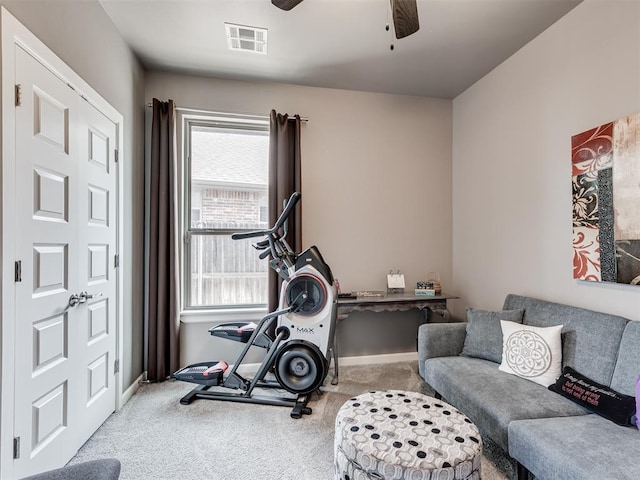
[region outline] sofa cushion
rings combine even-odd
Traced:
[[[516,375],[546,387],[554,383],[562,371],[562,362],[561,325],[549,327],[536,327],[528,325],[522,325],[501,321],[504,340],[502,359],[499,369],[506,373]]]
[[[549,386],[550,390],[560,394],[599,415],[612,421],[617,424],[628,426],[632,424],[632,418],[635,414],[636,408],[635,397],[622,394],[608,387],[595,382],[569,367],[565,367],[562,375],[555,384]]]
[[[591,414],[583,416],[514,421],[509,426],[509,454],[524,466],[539,480],[636,480],[640,478],[640,463],[636,461],[640,450],[640,436],[635,428],[619,426],[597,415]]]
[[[467,308],[467,320],[466,335],[462,355],[479,358],[492,361],[496,363],[500,363],[502,357],[503,337],[500,324],[500,320],[522,323],[524,311],[523,309],[501,311],[497,312],[481,310],[472,308]]]
[[[620,345],[618,357],[611,383],[612,388],[622,393],[629,395],[635,395],[635,385],[637,378],[640,373],[640,321],[630,321],[625,328]]]
[[[553,392],[544,387],[519,377],[500,372],[496,364],[486,360],[461,356],[452,357],[430,358],[424,362],[425,381],[450,403],[467,415],[478,427],[504,449],[508,449],[508,426],[511,421],[529,418],[541,418],[588,414],[588,410]]]
[[[563,324],[563,366],[570,366],[599,383],[610,386],[623,393],[628,393],[628,386],[625,390],[611,384],[618,355],[618,351],[625,327],[629,320],[622,317],[523,296],[508,294],[505,300],[503,309],[525,309],[523,324],[543,327]]]

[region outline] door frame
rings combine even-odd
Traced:
[[[1,136],[2,188],[1,205],[0,242],[2,275],[0,279],[1,296],[0,305],[0,478],[14,479],[13,462],[14,410],[15,354],[15,289],[14,266],[16,260],[14,229],[16,218],[14,213],[15,197],[15,150],[15,64],[16,48],[21,48],[73,89],[82,98],[96,108],[115,123],[119,161],[115,164],[117,173],[116,178],[117,192],[116,251],[121,263],[124,242],[123,221],[123,116],[33,34],[2,6],[0,12],[1,69],[0,73],[1,91]],[[124,350],[123,339],[123,267],[116,269],[116,360],[121,361]],[[125,402],[122,367],[122,363],[115,375],[115,409],[119,410]]]

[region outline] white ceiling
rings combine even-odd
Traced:
[[[446,98],[455,97],[576,6],[582,0],[418,0],[420,30],[406,39],[396,40],[392,30],[387,33],[385,26],[390,19],[389,0],[305,0],[289,12],[278,9],[268,0],[99,0],[105,11],[146,68],[237,79],[264,81],[312,86]],[[224,21],[268,29],[268,55],[227,50]]]

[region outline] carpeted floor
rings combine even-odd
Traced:
[[[310,403],[313,413],[298,420],[290,418],[290,408],[203,400],[197,400],[186,406],[179,403],[180,398],[192,389],[193,385],[175,381],[143,385],[121,411],[112,415],[80,450],[70,463],[114,456],[122,462],[121,480],[157,479],[162,480],[245,480],[333,480],[333,436],[335,416],[342,404],[352,396],[371,390],[398,389],[432,393],[419,376],[416,362],[400,363],[341,367],[339,385],[331,386],[327,378],[324,395],[313,397]],[[503,480],[515,478],[512,464],[495,445],[485,439],[482,472],[482,480]]]

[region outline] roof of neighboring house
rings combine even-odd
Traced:
[[[191,146],[191,178],[194,183],[221,184],[227,185],[232,184],[264,186],[268,185],[268,162],[269,136],[260,132],[256,135],[236,132],[222,132],[208,128],[193,128]]]

